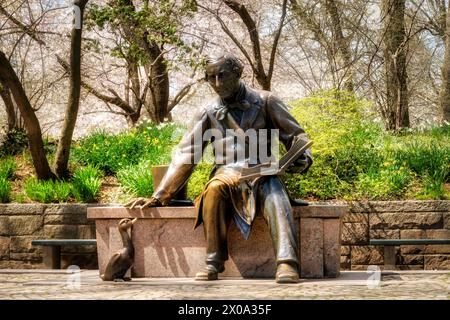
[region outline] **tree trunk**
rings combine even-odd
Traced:
[[[130,126],[134,127],[139,119],[140,118],[143,101],[141,101],[141,87],[139,73],[139,66],[138,61],[131,61],[127,63],[129,64],[128,70],[128,74],[130,79],[130,84],[131,84],[128,88],[128,93],[129,95],[131,90],[131,105],[135,112],[127,116],[127,121]]]
[[[351,67],[352,61],[352,57],[348,42],[343,33],[342,28],[341,20],[339,14],[338,8],[335,0],[326,0],[325,5],[327,12],[331,19],[333,36],[333,42],[334,52],[338,54],[339,58],[339,68],[344,70],[345,73],[344,78],[344,88],[349,91],[354,91],[353,78],[353,72]]]
[[[406,67],[406,42],[407,42],[405,30],[405,0],[383,0],[382,5],[382,10],[384,21],[384,53],[386,77],[386,104],[385,121],[387,130],[397,131],[402,128],[410,126],[408,107],[407,72]]]
[[[14,106],[10,90],[7,86],[4,86],[0,87],[0,95],[2,98],[4,102],[7,115],[7,119],[8,131],[10,131],[17,127],[18,124],[16,120],[16,115]]]
[[[52,173],[44,151],[41,129],[37,118],[25,92],[23,87],[9,61],[6,57],[4,53],[0,50],[0,83],[5,87],[9,87],[23,119],[29,142],[30,151],[38,179],[46,180],[54,178],[54,174]]]
[[[157,117],[155,120],[158,123],[163,123],[168,113],[167,108],[169,100],[169,80],[168,73],[166,67],[162,62],[158,62],[152,69],[151,75],[152,79],[151,86],[151,91],[153,92],[155,113]]]
[[[442,80],[440,100],[440,106],[441,112],[440,117],[442,122],[450,122],[450,2],[449,5],[446,16],[445,41],[445,53],[443,66],[442,71]]]
[[[68,164],[70,153],[70,148],[79,108],[80,93],[81,87],[81,46],[82,38],[83,16],[84,10],[88,0],[74,0],[74,6],[76,6],[80,9],[78,13],[80,14],[80,25],[74,24],[71,35],[70,71],[70,77],[69,96],[65,114],[65,116],[57,149],[54,166],[54,171],[58,178],[65,178],[69,175],[68,168]]]
[[[169,78],[167,69],[165,64],[165,60],[161,51],[161,50],[156,43],[150,43],[145,40],[145,48],[151,62],[145,66],[146,72],[149,78],[149,93],[146,105],[147,110],[152,120],[157,123],[162,123],[168,114],[169,92]],[[143,39],[147,39],[145,35]]]

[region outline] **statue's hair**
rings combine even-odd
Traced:
[[[224,53],[217,56],[211,57],[207,57],[206,62],[207,66],[209,64],[216,63],[221,60],[225,60],[225,63],[229,65],[232,69],[232,71],[241,76],[244,68],[244,65],[241,60],[231,53]]]

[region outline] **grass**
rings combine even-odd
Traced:
[[[17,169],[17,165],[12,157],[7,157],[3,159],[0,159],[0,178],[3,178],[7,180],[10,180],[14,178],[14,174],[16,169]]]
[[[12,187],[11,180],[14,178],[17,167],[12,157],[8,156],[3,159],[0,159],[0,202],[5,203],[10,202],[11,198]]]
[[[371,199],[384,200],[413,198],[414,199],[449,199],[449,193],[444,186],[450,180],[450,125],[422,130],[410,129],[398,134],[384,132],[381,125],[370,111],[370,103],[345,92],[326,91],[294,102],[292,112],[314,142],[313,149],[315,160],[313,166],[305,176],[286,175],[285,181],[289,191],[293,197],[305,197],[323,200],[339,198],[349,200]]]
[[[31,178],[25,182],[24,188],[25,192],[29,199],[39,202],[44,203],[57,203],[68,202],[71,196],[71,187],[70,183],[62,181],[39,181],[35,178]]]
[[[118,181],[120,182],[124,191],[129,194],[133,196],[140,197],[150,197],[153,192],[153,181],[151,171],[152,164],[148,161],[145,160],[137,165],[133,165],[120,170],[117,174]]]
[[[72,191],[73,195],[78,202],[82,202],[86,203],[95,202],[99,194],[102,182],[102,172],[95,167],[88,165],[90,166],[80,168],[76,170],[72,178]]]
[[[6,203],[10,201],[11,193],[11,189],[12,189],[10,181],[3,177],[0,177],[0,203]]]
[[[149,161],[152,165],[163,164],[169,162],[172,148],[178,143],[182,130],[180,127],[173,124],[156,126],[151,124],[144,124],[139,127],[123,133],[115,135],[107,133],[102,131],[96,132],[86,137],[73,146],[73,159],[83,165],[91,165],[96,167],[103,171],[108,175],[112,175],[125,168],[139,163],[144,160]]]

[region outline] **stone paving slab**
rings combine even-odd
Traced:
[[[218,281],[206,282],[195,281],[191,278],[139,278],[129,282],[103,282],[99,279],[97,270],[84,270],[74,273],[69,273],[65,270],[19,270],[1,269],[0,274],[0,299],[7,300],[49,299],[54,300],[64,299],[139,300],[189,300],[193,299],[198,300],[209,299],[213,300],[282,299],[296,300],[327,299],[337,300],[348,299],[375,299],[388,300],[421,299],[428,300],[433,299],[446,300],[450,299],[450,271],[405,271],[383,272],[381,276],[381,280],[377,283],[377,274],[353,271],[343,271],[338,279],[303,279],[299,284],[281,285],[276,284],[273,279],[223,279]]]

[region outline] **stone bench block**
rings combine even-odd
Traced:
[[[195,207],[163,207],[131,210],[121,207],[88,207],[88,219],[95,219],[99,269],[100,274],[104,272],[110,256],[122,247],[122,242],[116,225],[121,218],[140,218],[133,226],[132,239],[135,249],[135,262],[132,272],[132,277],[193,277],[204,265],[206,243],[204,239],[203,228],[193,229],[196,214]],[[312,205],[307,207],[294,207],[295,222],[299,231],[301,276],[311,278],[337,277],[339,273],[341,216],[347,212],[347,206]],[[220,277],[271,278],[275,276],[276,266],[273,246],[266,223],[262,217],[257,217],[252,228],[252,232],[248,240],[245,240],[235,225],[231,225],[228,239],[229,245],[229,260],[225,263],[226,270]]]

